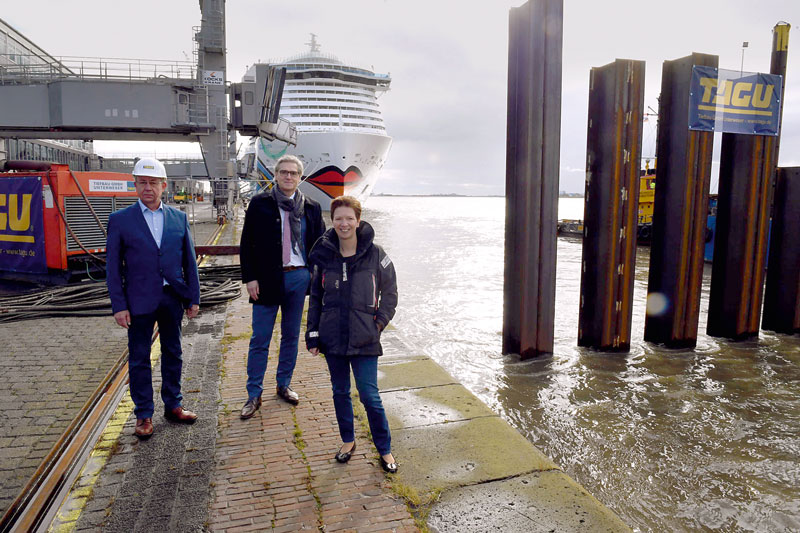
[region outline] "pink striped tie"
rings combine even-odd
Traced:
[[[289,215],[288,211],[283,211],[284,216],[283,233],[282,253],[283,265],[285,266],[289,264],[291,257],[291,231],[290,224]]]

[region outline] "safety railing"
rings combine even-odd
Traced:
[[[0,83],[22,83],[45,82],[61,79],[94,79],[127,81],[150,80],[156,78],[197,80],[196,65],[190,61],[175,61],[144,59],[59,57],[50,62],[43,62],[40,56],[15,54],[0,54]]]

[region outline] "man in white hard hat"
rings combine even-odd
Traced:
[[[136,422],[135,435],[141,439],[150,438],[154,429],[152,421],[154,408],[150,358],[153,325],[158,324],[161,348],[162,396],[165,419],[179,423],[193,423],[198,416],[182,407],[181,382],[182,359],[181,326],[184,308],[189,319],[196,317],[199,311],[200,292],[196,258],[186,214],[162,203],[161,196],[166,187],[166,172],[163,164],[155,158],[142,158],[136,163],[133,173],[139,202],[109,215],[107,253],[107,283],[115,321],[128,332],[130,393],[135,406]]]

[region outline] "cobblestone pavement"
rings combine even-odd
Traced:
[[[183,321],[183,355],[182,390],[185,406],[198,414],[198,421],[192,425],[173,424],[164,419],[160,390],[160,364],[153,362],[155,413],[153,418],[155,435],[146,441],[139,441],[133,434],[135,419],[127,391],[115,418],[126,419],[121,428],[111,431],[110,443],[101,441],[98,447],[110,451],[95,465],[90,461],[75,484],[71,495],[59,511],[52,530],[136,532],[173,531],[203,531],[208,523],[208,506],[211,488],[210,480],[214,467],[214,450],[217,433],[218,388],[221,344],[226,314],[226,304],[203,309],[197,318]],[[222,245],[238,241],[236,225],[227,225],[216,241]],[[198,242],[206,242],[217,225],[197,225]],[[154,358],[158,357],[160,346],[153,348]],[[221,263],[229,262],[222,258],[214,258]]]
[[[16,322],[0,326],[0,444],[0,509],[4,514],[38,466],[127,346],[127,338],[124,330],[114,326],[111,317],[93,318],[57,318]]]
[[[106,530],[119,532],[202,531],[207,521],[210,480],[214,465],[220,345],[225,316],[225,305],[204,309],[196,319],[184,322],[183,337],[184,358],[182,391],[184,396],[184,405],[198,414],[198,421],[192,425],[174,424],[164,420],[162,403],[157,391],[155,395],[154,435],[148,441],[139,441],[133,434],[135,421],[128,395],[123,403],[127,403],[127,418],[116,440],[110,447],[112,452],[100,475],[88,481],[79,480],[77,488],[86,492],[89,497],[71,504],[75,507],[85,506],[76,513],[68,506],[59,512],[61,530],[73,525],[76,531]],[[154,363],[154,391],[160,390],[160,367]]]
[[[0,515],[7,510],[54,444],[63,433],[113,365],[128,347],[126,331],[116,326],[111,316],[90,318],[65,317],[23,321],[0,325]],[[205,243],[218,226],[211,219],[210,205],[198,207],[194,232],[198,243]]]

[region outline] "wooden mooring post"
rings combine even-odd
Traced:
[[[628,351],[630,347],[636,246],[645,71],[645,62],[619,59],[613,63],[591,70],[590,79],[583,245],[579,316],[578,345],[605,351]]]
[[[713,145],[713,132],[689,130],[688,123],[692,69],[694,65],[718,67],[718,56],[704,54],[693,55],[663,63],[657,147],[656,183],[644,339],[649,342],[662,343],[670,347],[692,347],[696,346],[704,256],[704,250]]]
[[[531,0],[521,6],[510,10],[509,31],[505,259],[503,337],[503,352],[520,354],[524,358],[552,352],[554,341],[558,187],[560,142],[563,0]]]

